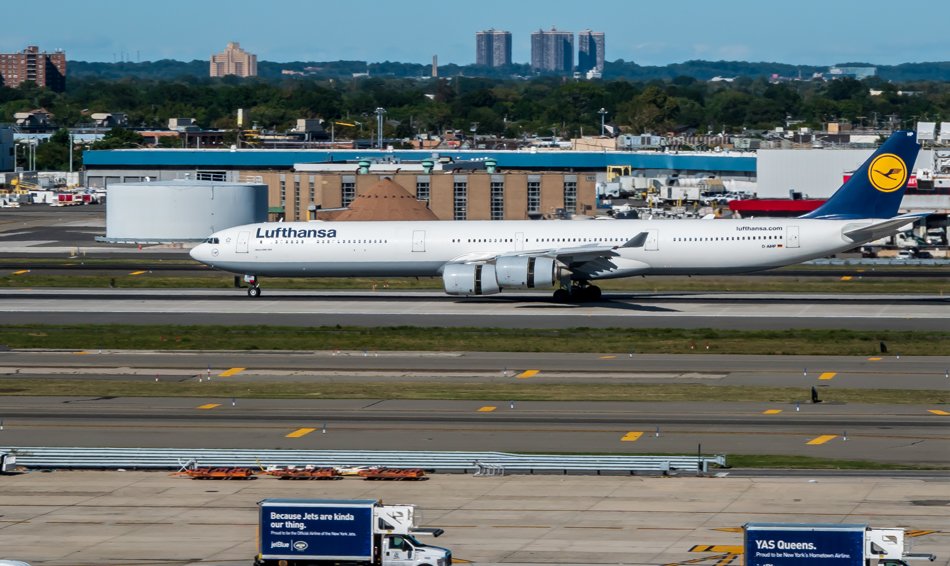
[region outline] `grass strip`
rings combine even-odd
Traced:
[[[685,402],[701,400],[711,402],[759,402],[785,404],[808,403],[810,389],[790,387],[724,386],[697,384],[672,384],[544,383],[533,384],[521,383],[455,383],[450,381],[412,382],[393,380],[379,381],[335,382],[318,378],[305,382],[276,382],[234,380],[220,378],[198,382],[199,370],[193,378],[167,377],[151,380],[104,380],[69,377],[42,378],[0,377],[0,395],[15,396],[130,397],[268,398],[277,399],[381,399],[414,400],[530,401]],[[828,389],[822,391],[823,401],[862,404],[905,404],[935,406],[950,403],[950,391],[893,389]]]
[[[849,281],[836,276],[797,276],[789,271],[788,275],[764,277],[758,276],[700,276],[694,277],[662,276],[601,281],[597,283],[606,293],[617,292],[740,292],[886,294],[950,294],[950,277],[891,278],[865,277],[856,272]],[[190,272],[171,275],[164,271],[155,271],[133,276],[131,266],[128,272],[112,273],[78,273],[61,274],[38,271],[19,275],[8,274],[0,277],[0,288],[68,288],[105,289],[112,288],[135,289],[194,288],[228,289],[234,287],[234,275],[211,271],[201,274]],[[440,290],[443,282],[440,278],[266,278],[261,281],[265,289],[383,291],[390,290]],[[242,291],[235,289],[238,296]]]
[[[950,469],[946,466],[926,464],[916,464],[877,462],[872,461],[832,459],[787,455],[758,455],[728,454],[727,463],[730,468],[781,469],[841,470],[941,470]]]
[[[562,329],[436,328],[402,326],[390,327],[333,327],[126,325],[31,325],[10,324],[0,327],[0,344],[12,348],[178,350],[297,350],[444,351],[630,353],[689,354],[826,355],[870,356],[879,354],[880,342],[885,342],[892,354],[929,356],[950,355],[950,331],[822,330],[799,329],[750,331],[707,329],[600,329],[584,328]]]

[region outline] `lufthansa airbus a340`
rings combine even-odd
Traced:
[[[259,276],[322,277],[350,277],[441,276],[446,293],[453,295],[489,295],[509,289],[555,288],[554,297],[558,301],[599,299],[601,291],[592,281],[641,275],[744,273],[789,265],[843,251],[892,234],[924,214],[897,215],[909,175],[919,150],[914,131],[897,131],[817,210],[798,218],[698,220],[626,220],[595,222],[563,221],[472,221],[272,222],[239,226],[219,231],[191,250],[191,257],[214,268],[244,275],[250,297],[260,296]]]

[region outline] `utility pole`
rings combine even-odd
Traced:
[[[608,112],[602,106],[598,112],[599,115],[600,113],[601,121],[601,137],[605,137],[605,116]]]

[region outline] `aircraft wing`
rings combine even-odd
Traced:
[[[453,259],[448,263],[490,263],[501,257],[550,257],[556,259],[568,267],[577,267],[586,263],[619,256],[619,248],[627,248],[644,247],[648,234],[643,231],[621,245],[604,245],[593,243],[574,246],[532,250],[497,252],[473,252]]]
[[[866,242],[889,236],[900,231],[900,228],[911,224],[923,217],[927,217],[930,213],[925,212],[921,213],[904,214],[890,219],[877,222],[866,225],[857,224],[845,226],[842,231],[842,235],[855,242]]]

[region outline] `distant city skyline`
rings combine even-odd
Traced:
[[[65,0],[44,0],[42,25],[8,26],[0,38],[0,52],[13,53],[35,44],[45,51],[65,50],[69,61],[104,61],[204,60],[234,40],[266,62],[359,60],[371,62],[392,61],[427,64],[435,54],[442,64],[475,64],[474,33],[493,28],[512,32],[512,62],[530,64],[531,34],[539,29],[598,30],[610,37],[608,61],[622,59],[644,65],[664,65],[696,59],[765,62],[823,66],[856,61],[878,65],[950,60],[947,48],[950,32],[940,14],[948,13],[943,0],[920,0],[895,11],[893,1],[873,0],[801,0],[793,2],[683,0],[673,3],[653,3],[630,0],[597,0],[585,3],[574,0],[483,0],[473,6],[433,0],[369,0],[358,5],[338,0],[279,0],[269,3],[247,0],[165,0],[160,4],[111,0],[83,4]],[[35,21],[35,6],[20,2],[3,7],[7,21]]]

